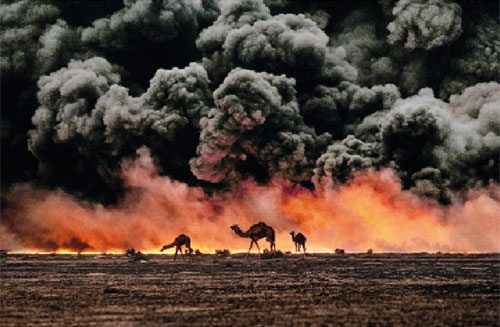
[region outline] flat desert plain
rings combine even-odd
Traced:
[[[337,255],[315,254],[305,257],[291,256],[275,259],[262,259],[254,254],[248,259],[243,255],[220,257],[213,255],[195,256],[191,262],[173,261],[170,255],[149,255],[149,262],[131,262],[129,258],[117,255],[30,255],[14,254],[2,259],[0,265],[0,322],[1,326],[58,325],[131,326],[224,325],[228,326],[317,325],[365,326],[369,325],[444,326],[499,326],[500,294],[500,255],[398,254],[355,254]]]

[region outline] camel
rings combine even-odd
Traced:
[[[257,247],[260,254],[260,248],[257,241],[263,238],[266,238],[266,241],[270,243],[270,247],[271,251],[275,251],[275,232],[273,228],[269,226],[262,222],[258,223],[253,225],[245,232],[242,231],[239,226],[235,224],[230,227],[235,233],[241,237],[246,238],[250,238],[251,240],[250,246],[247,255],[248,258],[254,242]]]
[[[302,245],[304,256],[306,251],[305,245],[307,238],[301,233],[295,234],[295,232],[293,230],[290,234],[294,243],[295,247],[295,252],[298,253],[296,252],[300,253],[300,249]]]
[[[171,248],[175,246],[176,250],[174,256],[174,261],[176,261],[178,251],[182,254],[182,259],[185,260],[184,258],[184,254],[182,251],[181,247],[184,246],[186,247],[186,251],[188,251],[191,258],[191,254],[193,253],[193,249],[191,247],[191,238],[184,234],[180,234],[179,236],[175,238],[174,242],[171,243],[163,246],[160,251],[161,252],[162,252],[167,249]]]

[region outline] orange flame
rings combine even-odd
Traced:
[[[216,249],[228,248],[234,251],[245,251],[250,242],[233,233],[228,226],[237,223],[244,230],[254,223],[262,220],[275,228],[277,235],[277,247],[283,251],[293,250],[293,245],[289,234],[291,230],[303,232],[308,237],[307,247],[309,252],[330,252],[337,248],[343,248],[347,251],[365,251],[370,248],[375,251],[394,252],[446,251],[453,252],[500,252],[500,187],[496,185],[471,193],[467,202],[444,207],[401,189],[400,183],[391,170],[373,171],[369,170],[357,174],[349,183],[332,188],[319,188],[313,191],[277,179],[264,186],[251,181],[240,182],[236,192],[207,196],[203,190],[157,175],[153,161],[144,151],[138,159],[123,163],[123,177],[128,193],[118,205],[109,207],[80,201],[61,191],[47,191],[25,184],[16,185],[5,197],[7,207],[3,209],[0,225],[1,247],[17,251],[100,252],[120,252],[132,246],[145,252],[158,252],[162,244],[170,242],[180,233],[187,233],[192,239],[194,248],[211,253]],[[268,244],[262,239],[261,246]]]

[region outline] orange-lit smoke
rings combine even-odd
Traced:
[[[347,251],[365,251],[371,247],[374,251],[395,252],[439,251],[462,252],[498,252],[500,248],[500,187],[497,185],[471,193],[466,203],[444,207],[420,198],[409,192],[402,190],[399,182],[391,170],[361,172],[345,185],[313,191],[278,180],[264,186],[248,181],[240,183],[235,191],[208,196],[202,190],[157,175],[152,159],[143,150],[138,160],[123,163],[123,178],[128,191],[118,206],[109,207],[82,202],[63,192],[42,190],[27,184],[16,185],[4,198],[7,205],[3,208],[0,227],[2,248],[19,251],[72,251],[113,252],[132,247],[148,252],[157,252],[162,244],[170,242],[180,233],[187,233],[192,239],[193,247],[204,252],[227,248],[233,251],[245,251],[250,242],[233,233],[228,226],[237,223],[244,230],[254,223],[263,221],[274,227],[277,233],[277,248],[286,251],[294,249],[289,233],[292,230],[304,232],[308,239],[307,247],[310,252],[330,252],[336,248],[343,248]],[[260,240],[261,247],[268,246],[266,240]]]

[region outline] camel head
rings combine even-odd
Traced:
[[[243,232],[237,224],[235,224],[229,227],[235,232],[235,233],[241,237],[249,237],[248,232],[246,233]]]
[[[159,251],[162,252],[166,249],[166,246],[162,246],[161,250]]]
[[[295,232],[293,231],[292,230],[289,234],[293,237],[295,236]]]

